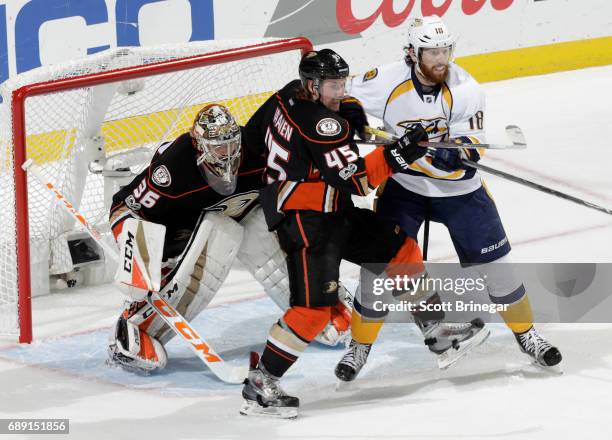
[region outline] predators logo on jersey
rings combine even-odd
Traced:
[[[416,120],[404,121],[398,122],[398,126],[403,128],[407,131],[414,129],[418,124],[422,125],[428,135],[430,140],[439,139],[445,136],[448,132],[448,127],[446,118],[442,117],[432,119],[428,120],[422,120],[414,121]]]
[[[364,82],[375,78],[378,74],[378,69],[376,68],[371,70],[370,70],[364,74],[363,79]]]

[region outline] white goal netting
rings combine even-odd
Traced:
[[[122,73],[110,83],[94,85],[86,84],[74,89],[48,92],[25,99],[25,155],[76,207],[100,232],[108,232],[107,216],[111,195],[144,164],[158,145],[188,130],[198,109],[208,102],[221,102],[228,107],[242,125],[269,95],[297,76],[297,68],[301,54],[299,48],[263,54],[262,47],[277,46],[280,40],[198,42],[169,46],[114,49],[64,64],[40,68],[20,75],[4,83],[0,89],[3,99],[0,111],[1,168],[0,175],[2,214],[0,218],[0,335],[18,335],[20,327],[18,308],[19,300],[19,278],[31,269],[33,296],[49,292],[49,276],[60,278],[75,271],[75,264],[68,245],[80,232],[74,220],[63,212],[45,188],[32,177],[27,180],[30,256],[29,267],[18,267],[17,249],[18,245],[16,205],[18,197],[15,186],[14,163],[15,146],[13,119],[16,109],[11,105],[13,92],[24,86],[40,83],[59,84],[67,78],[81,77],[92,78],[120,69]],[[185,59],[198,60],[170,73],[151,74],[139,79],[122,78],[142,66]],[[243,49],[234,61],[218,59],[214,64],[198,67],[199,56],[254,45],[255,49]],[[91,271],[87,283],[109,276],[107,267],[105,271]]]

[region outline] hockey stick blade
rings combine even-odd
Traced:
[[[514,145],[518,148],[526,148],[527,146],[526,139],[520,127],[513,125],[508,125],[505,129],[506,135]]]
[[[208,367],[218,378],[224,382],[232,384],[241,384],[248,375],[248,367],[235,367],[228,364],[203,340],[195,329],[191,327],[184,317],[174,310],[158,293],[150,291],[147,297],[147,303],[152,306],[165,323],[188,342],[192,350]]]

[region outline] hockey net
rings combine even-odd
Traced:
[[[21,342],[31,342],[31,297],[47,293],[55,286],[54,282],[69,284],[75,280],[87,283],[106,282],[114,270],[87,241],[86,236],[61,209],[47,190],[33,178],[27,178],[20,166],[29,158],[45,178],[52,182],[98,230],[108,235],[108,209],[112,194],[139,172],[159,145],[188,130],[198,109],[208,102],[218,102],[228,106],[240,124],[244,124],[252,114],[271,93],[297,77],[297,67],[302,52],[311,49],[311,43],[303,37],[289,40],[229,41],[212,41],[153,47],[117,48],[64,64],[38,68],[5,82],[0,89],[3,100],[0,111],[1,174],[0,206],[4,207],[0,220],[0,336],[18,336]]]

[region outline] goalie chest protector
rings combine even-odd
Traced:
[[[220,195],[209,184],[196,165],[196,152],[189,133],[184,133],[173,142],[162,145],[157,151],[148,168],[134,178],[132,182],[124,187],[114,195],[111,212],[125,206],[145,220],[166,225],[169,230],[193,229],[202,210],[221,212],[239,221],[247,215],[256,204],[258,199],[258,191],[263,185],[264,158],[249,152],[243,147],[242,159],[238,172],[238,180],[236,189],[232,195]]]

